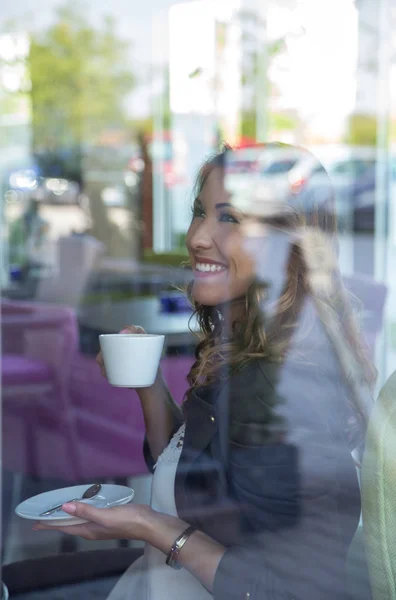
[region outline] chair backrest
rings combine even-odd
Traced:
[[[387,289],[386,285],[373,279],[373,278],[359,274],[354,274],[350,276],[344,276],[343,280],[345,287],[360,304],[360,309],[363,313],[362,318],[362,332],[370,351],[374,356],[376,340],[382,329],[385,304],[387,293]]]
[[[373,600],[396,600],[396,438],[396,371],[388,380],[382,389],[373,409],[368,426],[365,451],[363,459],[361,479],[364,541],[372,589]]]
[[[90,236],[68,236],[70,237],[60,238],[58,245],[59,267],[58,273],[54,277],[46,278],[40,281],[36,294],[36,300],[47,302],[59,303],[75,307],[77,307],[86,287],[95,264],[104,253],[106,247],[100,241]]]
[[[186,393],[189,387],[187,380],[187,377],[190,370],[195,361],[194,357],[190,356],[169,356],[162,359],[161,366],[162,373],[173,398],[180,405],[183,401]]]
[[[78,331],[76,315],[73,309],[63,306],[32,302],[1,301],[2,329],[2,354],[11,354],[23,356],[42,361],[52,368],[55,382],[63,389],[69,386],[70,372],[73,358],[78,348]]]
[[[100,372],[93,356],[76,355],[73,366],[70,390],[74,416],[78,425],[85,478],[89,480],[105,477],[125,477],[146,474],[147,470],[142,451],[145,428],[141,405],[135,392],[129,389],[112,387]],[[180,404],[188,387],[187,375],[194,361],[192,357],[168,356],[161,361],[161,367],[164,378],[174,399]]]
[[[77,235],[73,235],[60,238],[58,243],[59,249],[59,270],[65,272],[69,270],[75,271],[77,266],[84,270],[91,270],[99,255],[103,253],[105,248],[103,243],[92,236],[86,235],[81,236]]]
[[[75,427],[69,391],[72,363],[78,347],[78,333],[76,316],[72,308],[56,305],[37,303],[6,302],[1,304],[3,355],[2,370],[3,382],[3,424],[2,437],[3,457],[6,468],[38,477],[55,477],[75,481],[81,478],[82,459]]]
[[[10,315],[23,315],[30,314],[34,311],[31,305],[24,302],[18,302],[11,300],[6,299],[2,299],[1,304],[1,315],[2,317]]]
[[[375,322],[379,327],[382,325],[382,318],[387,291],[387,285],[372,278],[361,274],[354,274],[352,275],[343,277],[344,285],[362,304],[364,309],[372,312],[377,318]]]

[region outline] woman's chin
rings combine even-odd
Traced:
[[[199,304],[205,306],[217,306],[225,304],[233,300],[234,297],[228,288],[224,290],[219,289],[219,286],[213,286],[212,290],[211,288],[205,284],[203,285],[200,283],[195,282],[192,289],[192,295],[195,301]]]

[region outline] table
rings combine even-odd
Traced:
[[[26,560],[4,565],[2,569],[2,577],[10,592],[10,599],[22,600],[50,600],[68,598],[72,598],[76,600],[85,600],[90,597],[99,600],[105,600],[118,579],[132,563],[142,555],[142,548],[131,547],[94,550],[61,554]]]
[[[131,295],[136,295],[155,296],[161,292],[173,287],[178,288],[185,288],[193,276],[190,269],[170,267],[161,265],[138,263],[132,260],[126,259],[116,259],[106,258],[101,261],[91,274],[90,283],[90,291],[105,294],[116,290],[133,292]]]
[[[196,344],[196,337],[193,332],[198,330],[197,319],[191,316],[191,313],[161,313],[161,306],[158,298],[138,298],[120,302],[106,301],[93,305],[81,306],[78,311],[78,318],[81,326],[103,333],[115,333],[120,331],[123,327],[133,324],[142,326],[148,333],[162,334],[166,336],[165,347],[189,346]]]

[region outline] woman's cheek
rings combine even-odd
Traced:
[[[231,237],[229,241],[230,245],[230,252],[232,252],[232,262],[234,262],[236,267],[237,273],[240,277],[247,278],[254,277],[255,271],[255,262],[254,258],[246,249],[241,235],[236,235]]]

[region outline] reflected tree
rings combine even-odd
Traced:
[[[106,243],[110,254],[123,254],[122,234],[114,224],[109,221],[107,211],[101,197],[101,184],[86,172],[86,164],[92,164],[91,154],[106,129],[124,130],[126,125],[125,101],[128,94],[135,88],[135,77],[128,67],[129,61],[130,43],[119,38],[114,18],[106,17],[96,26],[91,25],[88,15],[80,4],[68,3],[56,9],[55,20],[48,28],[31,33],[30,51],[28,61],[31,80],[32,123],[33,135],[33,152],[43,160],[62,160],[64,172],[71,178],[79,180],[90,200],[93,235]]]
[[[124,67],[128,64],[129,43],[119,39],[114,19],[110,17],[105,18],[99,27],[95,28],[90,25],[87,15],[79,5],[68,4],[57,9],[55,23],[42,32],[32,33],[29,59],[32,93],[34,147],[52,144],[55,140],[58,145],[89,144],[95,142],[101,129],[111,126],[121,126],[125,123],[124,110],[125,97],[133,88],[135,80],[130,70]]]
[[[267,23],[256,10],[244,9],[237,14],[242,33],[243,55],[242,73],[243,103],[241,130],[242,135],[248,138],[255,139],[261,138],[264,134],[265,138],[273,131],[294,131],[299,125],[298,116],[291,111],[283,112],[274,112],[271,108],[271,99],[281,94],[271,76],[271,68],[275,60],[283,55],[287,54],[287,36],[293,36],[298,37],[303,35],[304,31],[288,32],[283,36],[273,39],[269,39],[267,33]]]

